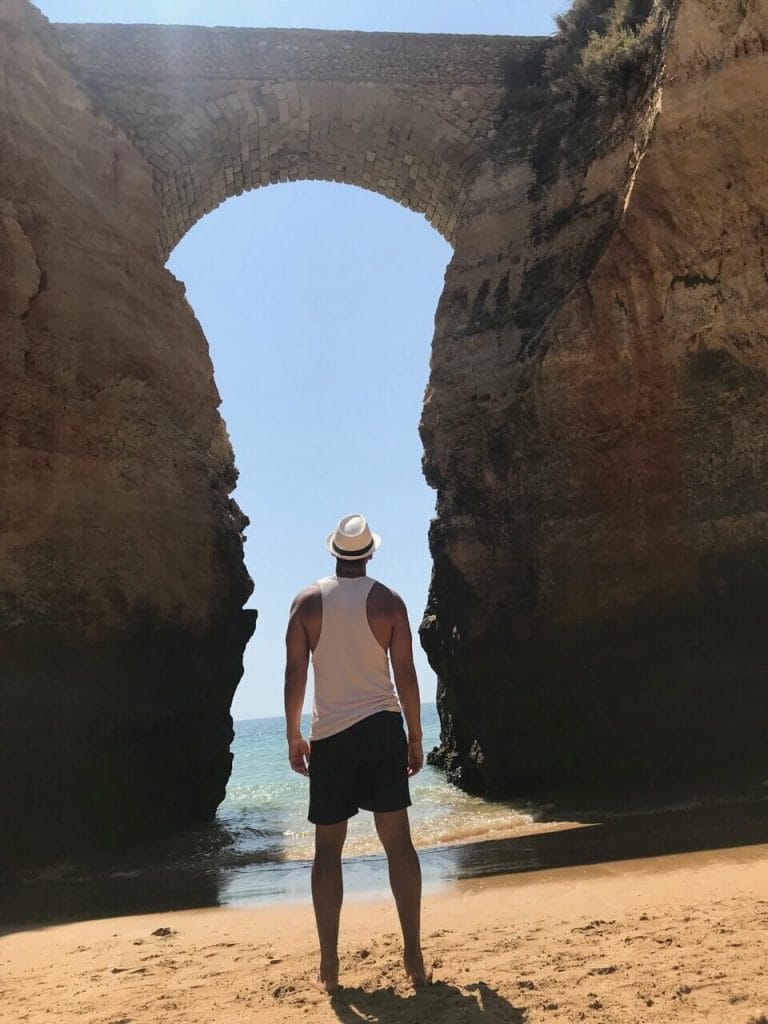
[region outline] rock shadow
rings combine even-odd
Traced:
[[[763,795],[732,801],[666,809],[606,814],[565,811],[562,820],[578,820],[588,827],[528,835],[459,846],[441,855],[448,864],[441,865],[445,876],[462,879],[605,863],[766,844],[768,840],[768,798]]]
[[[425,1021],[460,1021],[464,1024],[526,1024],[528,1018],[526,1009],[515,1006],[483,981],[465,984],[462,989],[441,981],[436,981],[408,996],[399,995],[390,987],[371,992],[361,988],[341,988],[333,994],[330,1004],[341,1024],[359,1024],[362,1020],[375,1024],[414,1024]]]

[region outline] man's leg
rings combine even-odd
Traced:
[[[404,960],[406,972],[415,984],[422,984],[429,980],[424,966],[420,937],[421,890],[421,871],[418,857],[412,843],[407,809],[391,812],[375,812],[374,817],[377,832],[387,855],[390,883],[395,900],[404,940]]]
[[[317,982],[329,992],[338,987],[338,944],[339,922],[343,896],[343,886],[341,856],[347,832],[347,820],[336,824],[315,826],[315,854],[312,869],[312,895],[320,947],[320,965]]]

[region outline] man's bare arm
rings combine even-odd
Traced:
[[[309,744],[301,734],[301,715],[305,698],[310,647],[307,631],[301,615],[302,604],[307,592],[302,592],[294,601],[291,608],[286,635],[286,662],[284,692],[284,700],[286,723],[286,733],[289,749],[289,760],[293,770],[303,775],[308,775]]]
[[[408,735],[408,773],[413,776],[422,768],[424,760],[420,714],[420,697],[417,676],[413,660],[412,637],[405,604],[398,595],[393,595],[395,602],[395,615],[390,646],[390,656],[396,688],[405,719]]]

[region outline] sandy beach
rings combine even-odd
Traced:
[[[663,1024],[709,1021],[719,1024],[768,1024],[768,844],[634,859],[460,882],[424,899],[424,955],[434,971],[434,984],[416,993],[404,981],[396,916],[389,899],[349,900],[343,911],[341,948],[343,989],[331,1000],[311,984],[317,958],[311,906],[304,904],[167,912],[0,933],[0,1020],[9,1024],[153,1024],[165,1020],[188,1024],[227,1024],[231,1022],[358,1021],[535,1024],[558,1021]]]

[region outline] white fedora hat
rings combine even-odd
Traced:
[[[360,559],[368,556],[378,549],[382,539],[370,530],[365,515],[355,513],[343,517],[339,522],[336,530],[329,534],[326,540],[326,549],[337,558],[348,560]]]

